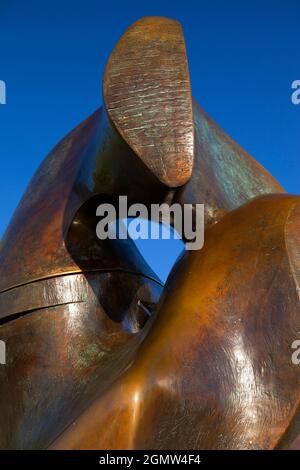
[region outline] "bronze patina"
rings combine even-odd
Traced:
[[[124,34],[109,57],[103,79],[103,106],[62,140],[42,163],[20,203],[3,239],[0,255],[0,336],[7,348],[7,364],[0,366],[0,448],[7,449],[285,449],[299,447],[300,368],[291,362],[291,345],[300,331],[300,197],[288,195],[277,181],[210,119],[192,96],[184,39],[180,24],[174,20],[158,17],[145,17],[133,24]],[[186,253],[177,263],[164,286],[146,263],[131,240],[99,240],[96,235],[96,208],[102,201],[114,203],[120,195],[127,195],[129,203],[205,204],[205,244],[202,250]]]

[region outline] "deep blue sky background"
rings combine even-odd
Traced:
[[[37,166],[60,138],[91,113],[101,104],[101,78],[109,53],[124,30],[139,17],[147,15],[162,15],[178,19],[183,25],[187,46],[194,95],[210,115],[240,144],[276,176],[288,192],[299,193],[300,147],[300,107],[291,104],[291,82],[300,78],[300,0],[239,1],[211,0],[184,1],[172,0],[129,1],[63,0],[0,0],[0,79],[7,82],[7,105],[0,107],[0,149],[1,169],[0,192],[0,238],[3,233],[16,206]],[[160,275],[165,276],[174,253],[168,258],[164,249],[157,245],[153,261]]]

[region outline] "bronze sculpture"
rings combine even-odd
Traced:
[[[184,41],[180,26],[175,20],[148,16],[138,21],[125,32],[109,58],[103,80],[104,106],[70,133],[43,162],[20,204],[4,238],[1,251],[0,306],[0,333],[7,346],[7,365],[0,368],[1,448],[106,449],[258,449],[291,448],[300,433],[298,416],[300,393],[299,369],[291,362],[291,344],[300,329],[299,293],[300,273],[300,197],[287,195],[279,183],[220,129],[192,99]],[[174,269],[163,287],[130,240],[98,241],[95,231],[97,206],[103,201],[114,201],[125,193],[131,203],[205,203],[206,230],[204,250],[185,254]]]

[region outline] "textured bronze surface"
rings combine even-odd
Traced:
[[[0,297],[0,323],[10,321],[20,312],[24,313],[43,308],[77,302],[83,302],[98,303],[99,290],[100,286],[98,284],[101,277],[102,271],[88,272],[54,277],[23,285],[4,292]],[[131,277],[131,284],[128,284],[126,292],[122,294],[123,309],[124,309],[126,296],[132,300],[133,293],[130,289],[136,289],[136,285],[140,282],[141,275],[137,274],[114,271],[104,273],[111,289],[122,291],[123,286],[121,280]],[[114,302],[113,298],[106,310],[108,315]],[[147,277],[149,284],[159,284],[159,282]],[[141,295],[143,291],[139,290],[140,299],[143,300]],[[104,303],[106,296],[102,294],[103,300]],[[117,307],[121,308],[121,304]]]
[[[123,138],[148,167],[162,182],[171,187],[177,187],[187,182],[191,175],[192,171],[194,153],[193,114],[189,75],[184,40],[180,24],[176,21],[165,18],[151,17],[146,17],[133,24],[120,39],[112,53],[107,64],[103,82],[103,95],[107,111]]]
[[[62,140],[41,165],[29,186],[5,234],[0,253],[0,337],[7,345],[7,364],[0,367],[0,448],[105,449],[283,449],[299,447],[300,423],[300,368],[291,362],[292,344],[300,333],[300,197],[287,195],[277,181],[210,119],[191,96],[184,40],[179,22],[159,17],[142,18],[128,29],[117,44],[108,61],[103,82],[104,105]],[[119,195],[128,196],[128,203],[205,204],[205,244],[203,250],[186,253],[173,270],[164,289],[131,240],[99,240],[96,235],[96,208],[103,202],[117,204]]]

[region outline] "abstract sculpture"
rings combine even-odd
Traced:
[[[175,20],[148,16],[136,22],[123,35],[108,60],[103,81],[104,106],[76,128],[57,146],[40,166],[8,227],[1,249],[0,306],[0,339],[6,343],[7,363],[0,366],[0,448],[105,449],[267,449],[296,447],[299,433],[300,368],[291,362],[291,345],[300,333],[300,198],[288,195],[274,178],[222,131],[192,99],[184,41],[180,25]],[[96,209],[101,201],[115,202],[120,195],[126,195],[131,203],[205,204],[205,245],[201,251],[187,252],[177,263],[164,287],[129,240],[99,240],[96,236]]]

